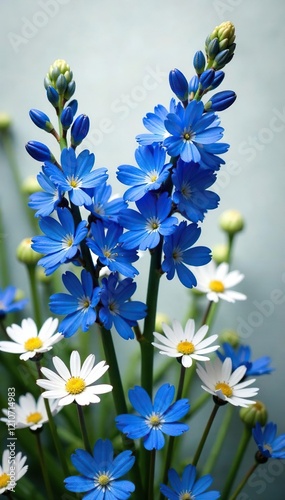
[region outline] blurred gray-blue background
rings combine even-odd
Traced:
[[[248,295],[248,301],[231,305],[222,303],[213,331],[217,334],[223,327],[238,329],[246,342],[252,346],[254,358],[267,354],[271,356],[275,372],[258,380],[260,398],[268,405],[270,418],[278,424],[280,432],[285,432],[284,341],[285,268],[284,264],[285,112],[284,81],[285,3],[266,0],[104,0],[33,0],[4,2],[0,3],[1,77],[0,110],[12,116],[16,155],[21,168],[22,179],[38,173],[40,165],[26,154],[24,146],[29,139],[45,142],[56,151],[53,140],[34,126],[28,116],[29,108],[39,108],[53,118],[53,112],[45,96],[43,78],[54,59],[63,58],[71,65],[77,85],[75,97],[79,100],[79,112],[88,114],[91,121],[91,131],[85,145],[96,154],[96,167],[105,166],[109,168],[110,178],[117,192],[124,192],[115,175],[117,166],[124,163],[134,164],[135,135],[144,131],[141,118],[159,102],[167,106],[172,95],[168,83],[168,71],[176,66],[190,79],[193,73],[192,60],[195,50],[204,49],[204,40],[216,25],[229,19],[236,25],[237,47],[235,57],[226,69],[226,77],[219,90],[233,89],[239,97],[231,108],[220,114],[225,132],[225,141],[232,145],[225,157],[226,163],[220,172],[217,187],[221,200],[219,209],[209,212],[203,225],[202,243],[210,247],[225,240],[217,225],[220,214],[228,208],[240,209],[246,221],[246,230],[237,238],[233,266],[247,276],[238,289]],[[14,285],[27,289],[25,271],[14,257],[15,249],[23,237],[30,236],[7,162],[1,152],[0,204],[6,220],[5,237],[9,250]],[[272,497],[276,500],[284,499],[285,463],[267,464],[238,498],[248,500]],[[170,282],[164,279],[161,289],[160,310],[181,319],[187,308],[188,294],[178,281]],[[138,298],[144,301],[144,290],[138,292]],[[223,465],[216,469],[221,478],[223,474]],[[251,446],[249,464],[255,448]],[[147,273],[147,259],[142,280]]]

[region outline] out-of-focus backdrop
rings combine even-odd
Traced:
[[[284,355],[285,335],[284,197],[285,179],[284,167],[285,133],[284,61],[285,33],[284,29],[285,3],[266,0],[105,0],[36,0],[0,2],[0,69],[1,73],[0,111],[9,113],[12,118],[16,158],[21,167],[21,179],[38,173],[40,164],[29,157],[24,147],[28,139],[45,142],[56,152],[54,141],[31,123],[28,113],[30,108],[39,108],[53,118],[52,109],[45,96],[43,78],[54,59],[63,58],[71,65],[77,85],[75,97],[79,100],[79,112],[89,114],[92,128],[85,146],[95,153],[97,166],[108,166],[111,180],[118,193],[124,191],[115,176],[117,166],[124,163],[134,164],[135,135],[143,132],[142,117],[159,103],[167,106],[172,95],[168,83],[168,71],[178,67],[189,79],[193,75],[192,58],[196,50],[204,50],[204,40],[216,25],[229,19],[236,25],[237,45],[236,54],[226,69],[226,77],[219,90],[231,89],[236,91],[238,99],[232,107],[221,114],[226,140],[231,146],[215,187],[221,197],[220,208],[207,214],[203,227],[202,243],[211,246],[224,242],[224,236],[218,228],[218,218],[225,209],[234,208],[241,211],[246,221],[246,229],[237,237],[233,265],[247,276],[238,289],[248,295],[248,301],[234,304],[222,304],[214,327],[215,333],[226,327],[238,330],[246,343],[252,346],[254,359],[268,353],[276,370],[272,375],[259,377],[260,397],[268,406],[270,419],[278,423],[280,433],[285,431]],[[0,205],[5,219],[5,242],[9,248],[13,284],[26,289],[26,273],[14,256],[16,246],[27,234],[28,229],[5,157],[1,153]],[[285,462],[268,462],[239,496],[239,500],[251,500],[271,497],[277,500],[284,499]],[[182,318],[187,309],[189,294],[177,281],[169,282],[165,279],[161,289],[160,310],[178,318]],[[223,476],[223,464],[217,467],[217,475]],[[138,298],[144,301],[144,291],[138,291]],[[253,459],[254,446],[250,450],[249,465]]]

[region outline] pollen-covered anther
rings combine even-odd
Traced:
[[[233,394],[232,388],[226,383],[224,382],[220,382],[215,385],[215,389],[216,391],[220,390],[223,394],[223,395],[227,397],[231,397]]]
[[[66,383],[65,388],[68,393],[73,394],[80,394],[85,389],[86,385],[84,380],[80,377],[71,377]]]
[[[223,293],[225,289],[224,285],[221,281],[217,280],[211,280],[209,284],[209,287],[211,291],[218,293]]]
[[[30,337],[24,344],[24,348],[28,351],[33,351],[42,347],[43,343],[41,339],[38,337]]]
[[[181,341],[177,346],[177,350],[178,352],[183,354],[184,355],[188,355],[193,353],[195,349],[195,347],[193,343],[186,340],[185,341]]]

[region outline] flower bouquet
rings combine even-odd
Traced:
[[[2,280],[0,296],[2,386],[1,395],[2,410],[3,454],[0,470],[0,493],[11,499],[51,500],[81,498],[88,500],[192,500],[237,499],[247,481],[256,468],[269,460],[285,458],[285,435],[277,435],[276,424],[268,422],[265,405],[258,399],[257,377],[273,372],[268,355],[252,361],[250,346],[243,344],[235,331],[216,332],[212,325],[222,303],[245,300],[246,296],[235,288],[245,276],[232,268],[234,238],[243,228],[244,222],[240,212],[229,210],[222,215],[220,225],[227,238],[226,245],[215,252],[198,243],[207,211],[216,209],[220,201],[214,187],[229,146],[222,141],[224,131],[218,114],[235,103],[236,93],[230,90],[215,91],[224,81],[226,67],[233,58],[235,49],[235,29],[231,22],[223,22],[206,38],[205,51],[198,50],[193,57],[194,76],[189,79],[178,68],[170,71],[169,82],[172,93],[169,103],[159,104],[142,119],[147,132],[138,134],[134,165],[119,164],[116,177],[126,188],[122,195],[113,192],[106,167],[96,167],[94,154],[84,147],[90,124],[88,116],[79,113],[72,70],[64,60],[56,60],[51,66],[44,81],[47,98],[56,116],[57,124],[39,109],[31,109],[30,118],[37,127],[54,137],[59,151],[52,151],[43,143],[31,140],[26,146],[27,153],[41,165],[36,181],[30,181],[24,188],[30,199],[25,203],[34,235],[22,241],[17,250],[17,257],[26,267],[29,280],[33,317],[26,317],[27,299],[9,282],[7,255],[2,247]],[[175,299],[175,286],[183,287],[189,296],[189,312],[185,318],[177,318],[158,310],[159,289],[163,285]],[[238,449],[226,451],[231,455],[221,489],[215,485],[215,466],[223,451],[223,445],[237,415],[240,420],[233,430],[240,435]],[[250,439],[257,444],[250,470],[243,470],[243,459]],[[9,122],[1,116],[1,136],[4,147],[11,140]],[[147,266],[149,270],[147,287],[141,279]],[[218,412],[223,415],[218,428],[213,426]],[[137,287],[146,298],[138,301]],[[196,431],[192,436],[192,421]]]

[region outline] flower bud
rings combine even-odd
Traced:
[[[59,103],[59,95],[56,89],[49,85],[47,88],[47,97],[50,103],[56,108],[58,107]]]
[[[87,135],[88,133],[90,124],[88,116],[82,114],[77,117],[72,126],[71,131],[71,143],[72,147],[75,147],[79,145]]]
[[[228,245],[224,244],[217,244],[219,245],[215,245],[212,249],[212,257],[213,259],[218,265],[224,262],[227,262],[228,257],[228,253],[229,249],[228,250]]]
[[[225,74],[223,71],[219,70],[218,70],[216,71],[215,72],[215,76],[211,85],[209,89],[207,90],[213,90],[219,86],[222,82],[224,80]]]
[[[63,95],[65,100],[68,100],[73,94],[75,90],[75,83],[73,80],[73,74],[65,60],[58,59],[50,66],[49,71],[46,76],[44,80],[44,85],[47,90],[49,86],[53,88],[57,91],[59,95]]]
[[[215,71],[212,69],[208,69],[201,74],[199,82],[201,88],[204,90],[208,89],[211,85],[214,79],[215,75]]]
[[[197,51],[194,56],[193,61],[193,65],[196,72],[198,76],[204,72],[206,61],[205,57],[202,51]]]
[[[66,107],[62,112],[60,118],[61,123],[64,130],[68,130],[68,129],[71,125],[73,121],[74,116],[71,108],[70,107]]]
[[[256,401],[255,403],[245,408],[241,408],[241,409],[239,413],[240,417],[244,424],[250,428],[254,428],[257,422],[258,422],[263,426],[266,424],[268,416],[267,410],[264,404],[260,401]]]
[[[232,59],[234,52],[236,44],[234,43],[235,39],[235,27],[231,22],[227,21],[222,23],[214,29],[212,33],[206,38],[205,45],[205,50],[207,56],[208,66],[212,67],[217,70],[222,68]]]
[[[199,85],[199,79],[197,75],[196,75],[192,77],[189,83],[189,87],[188,88],[189,94],[193,93],[195,94],[198,89]]]
[[[44,162],[48,161],[54,163],[55,159],[48,147],[42,143],[35,141],[29,141],[26,145],[25,147],[27,151],[34,159],[39,161]]]
[[[30,195],[43,190],[39,184],[36,177],[32,175],[30,176],[28,176],[22,183],[21,188],[21,192],[26,195],[29,196],[31,196]]]
[[[230,91],[222,91],[217,93],[212,96],[210,100],[206,103],[204,107],[205,111],[214,111],[212,112],[220,111],[224,110],[231,106],[235,101],[237,96],[236,96],[235,92],[228,90]]]
[[[5,132],[6,132],[10,129],[12,122],[12,120],[9,114],[7,113],[1,112],[0,115],[0,133]]]
[[[16,256],[18,260],[22,263],[27,265],[28,266],[35,266],[41,257],[42,255],[39,253],[33,250],[31,246],[32,242],[32,238],[26,238],[21,241],[16,251]]]
[[[163,313],[159,313],[159,311],[156,315],[155,324],[155,332],[157,332],[163,334],[162,323],[166,323],[166,324],[170,325],[171,322],[169,316]]]
[[[31,109],[29,112],[30,117],[35,125],[41,129],[45,130],[46,132],[50,132],[55,129],[54,128],[54,127],[50,121],[49,117],[46,114],[39,110],[35,109]]]
[[[65,91],[64,96],[65,101],[69,100],[75,92],[75,90],[76,86],[75,81],[73,81],[69,83],[68,84]]]
[[[232,235],[243,230],[244,226],[244,220],[241,214],[238,210],[231,209],[226,211],[221,214],[219,221],[220,228],[224,231]]]
[[[179,70],[175,68],[174,70],[170,71],[169,76],[169,80],[170,86],[172,90],[178,98],[179,99],[183,102],[188,100],[188,82],[186,78],[183,73]]]
[[[233,348],[237,348],[240,344],[240,339],[238,333],[235,331],[230,329],[226,329],[222,331],[219,336],[219,342],[222,346],[223,343],[227,343],[231,345]]]

